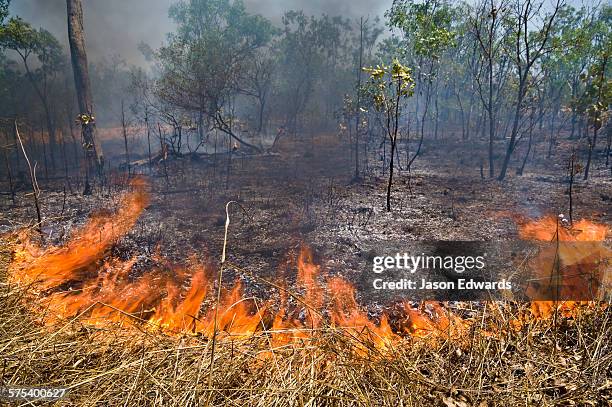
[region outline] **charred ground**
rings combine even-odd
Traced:
[[[113,247],[112,254],[123,259],[139,256],[135,271],[150,264],[156,253],[177,264],[185,263],[192,256],[216,265],[222,252],[226,202],[235,201],[239,204],[232,207],[228,254],[231,261],[265,278],[282,276],[302,245],[311,246],[327,271],[353,279],[352,275],[363,271],[356,268],[356,259],[367,256],[370,242],[413,240],[497,241],[517,238],[517,224],[524,220],[568,212],[568,179],[562,163],[569,150],[560,145],[558,156],[548,159],[532,159],[523,176],[513,176],[503,182],[482,178],[474,157],[479,153],[449,138],[425,144],[423,154],[410,171],[400,170],[393,188],[394,211],[385,211],[386,168],[378,154],[370,154],[368,171],[363,179],[354,181],[351,153],[342,137],[328,133],[313,137],[285,140],[274,152],[253,155],[235,151],[230,154],[170,156],[149,168],[147,163],[131,169],[130,174],[144,174],[150,184],[151,202],[133,230]],[[106,184],[99,186],[91,197],[80,194],[79,177],[43,181],[41,202],[44,221],[40,235],[43,242],[57,244],[69,238],[71,229],[83,223],[88,215],[103,210],[111,214],[127,184],[128,172],[116,170],[108,174]],[[573,216],[607,224],[612,222],[609,209],[612,187],[603,167],[600,176],[573,185]],[[4,195],[2,227],[6,233],[33,223],[33,207],[24,182],[14,204]],[[246,289],[263,292],[266,288],[251,280]],[[228,281],[238,276],[229,272]],[[400,167],[405,156],[400,152]]]

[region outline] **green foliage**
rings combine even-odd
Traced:
[[[63,50],[58,40],[49,32],[42,28],[38,30],[34,29],[30,24],[17,17],[12,17],[5,26],[0,27],[0,47],[12,50],[18,53],[25,63],[30,55],[35,54],[41,65],[40,70],[47,74],[51,74],[56,72],[63,68],[65,61]]]
[[[170,15],[177,25],[177,33],[169,35],[169,45],[162,47],[156,54],[162,72],[156,83],[154,92],[159,101],[157,109],[163,119],[177,128],[182,127],[196,116],[199,126],[218,129],[236,138],[236,134],[232,128],[238,122],[234,103],[241,94],[246,94],[252,91],[252,83],[245,83],[253,76],[248,74],[254,66],[253,61],[261,50],[268,46],[276,30],[269,21],[258,15],[248,14],[242,1],[216,0],[183,0],[170,7]],[[240,140],[243,144],[247,144],[244,140]]]
[[[611,47],[609,42],[606,47],[600,51],[594,63],[588,67],[587,71],[580,76],[585,85],[585,90],[579,100],[580,111],[584,112],[593,126],[598,129],[601,128],[609,116],[610,112],[609,108],[612,103],[612,80],[606,71],[609,70],[609,62]]]
[[[54,122],[51,111],[50,95],[55,85],[52,81],[65,67],[65,59],[61,45],[54,36],[44,29],[35,30],[30,24],[18,18],[11,18],[6,24],[0,27],[0,48],[13,50],[19,55],[25,69],[26,77],[33,89],[36,96],[42,104],[50,134],[53,135]],[[10,67],[8,72],[4,72],[0,79],[12,78],[13,81],[22,74],[15,72],[10,72]],[[17,88],[9,85],[5,89],[12,99]],[[37,64],[31,64],[30,56],[34,56],[38,59]],[[28,106],[28,112],[32,107]],[[19,91],[23,92],[22,86]]]
[[[414,94],[415,83],[412,77],[411,69],[401,64],[396,58],[389,67],[384,64],[362,69],[370,75],[370,79],[366,86],[366,92],[370,97],[376,110],[380,112],[390,112],[394,110],[398,110],[398,105],[402,99],[406,99]]]
[[[405,46],[405,44],[397,35],[392,35],[392,36],[385,38],[378,44],[376,56],[379,61],[383,61],[387,63],[391,63],[395,59],[406,60],[408,51]]]
[[[387,14],[390,26],[400,28],[403,32],[409,45],[413,47],[417,56],[439,58],[446,49],[455,45],[456,34],[452,28],[453,10],[448,3],[438,0],[426,0],[422,2],[411,0],[394,0],[392,8]]]
[[[289,82],[303,81],[306,93],[311,91],[315,77],[320,75],[323,68],[324,56],[322,52],[324,42],[329,43],[336,42],[328,36],[338,34],[333,30],[328,28],[325,38],[319,30],[323,29],[323,24],[319,22],[313,17],[308,17],[301,11],[288,11],[283,17],[283,33],[278,45],[280,57],[284,70],[281,80]]]
[[[170,36],[170,44],[160,49],[157,55],[161,63],[163,72],[159,85],[159,97],[189,111],[203,111],[213,115],[218,113],[229,97],[239,91],[241,78],[256,50],[267,45],[275,31],[269,21],[260,16],[247,14],[242,1],[216,0],[190,0],[178,2],[170,8],[170,15],[177,25],[177,33]]]
[[[9,14],[8,9],[10,4],[10,0],[0,0],[0,25],[3,25],[6,18]]]
[[[306,16],[302,11],[287,11],[283,17],[283,30],[278,46],[278,50],[284,69],[284,76],[281,80],[290,82],[301,81],[305,84],[304,88],[309,92],[313,91],[314,81],[332,74],[345,67],[352,62],[345,59],[348,40],[345,34],[349,31],[348,21],[338,17],[331,17],[324,15],[319,18]],[[308,98],[311,95],[303,95]]]
[[[579,114],[585,115],[593,126],[600,128],[609,117],[609,107],[612,102],[609,58],[612,48],[612,6],[603,5],[597,14],[589,15],[584,7],[577,11],[570,7],[565,9],[558,27],[555,38],[555,48],[545,66],[548,71],[556,74],[559,83],[570,74],[571,80],[572,97],[566,103]]]
[[[13,17],[4,26],[0,27],[0,46],[4,48],[13,50],[21,54],[28,55],[35,51],[39,45],[39,39],[37,31],[28,23],[17,17]]]
[[[248,14],[242,1],[216,0],[182,0],[170,7],[169,15],[177,25],[177,33],[171,36],[171,41],[196,47],[231,45],[231,49],[244,51],[265,45],[270,39],[273,29],[269,21],[261,16]]]

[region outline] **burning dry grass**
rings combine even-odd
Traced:
[[[28,301],[32,310],[43,324],[48,325],[78,317],[80,322],[99,327],[116,322],[137,323],[143,329],[170,334],[184,333],[212,338],[218,334],[246,338],[261,330],[269,331],[274,344],[290,343],[296,340],[311,339],[326,320],[331,326],[344,328],[355,335],[372,337],[379,348],[383,349],[402,338],[393,332],[385,314],[377,324],[357,304],[354,287],[347,281],[339,277],[330,278],[323,284],[319,265],[315,264],[309,249],[303,247],[297,259],[297,279],[295,289],[289,290],[283,287],[285,282],[263,282],[281,292],[281,302],[271,298],[263,302],[245,297],[241,281],[237,281],[232,288],[214,287],[211,268],[194,261],[190,266],[176,267],[159,258],[155,266],[135,276],[132,271],[135,260],[123,261],[108,255],[111,246],[131,229],[149,201],[143,179],[137,179],[131,184],[132,190],[124,195],[116,212],[95,215],[73,235],[66,245],[43,248],[33,241],[27,230],[19,233],[8,275],[9,282],[29,289]],[[438,336],[458,337],[468,325],[437,304],[430,304],[427,314],[405,304],[400,306],[395,319],[402,334],[421,337]],[[208,293],[219,290],[213,307],[204,305]],[[230,266],[244,275],[250,273],[235,266]],[[295,334],[286,335],[287,329]]]
[[[208,384],[212,342],[203,336],[183,336],[171,337],[119,326],[101,328],[82,323],[77,319],[46,328],[32,321],[31,312],[23,304],[23,290],[3,284],[0,293],[0,347],[2,351],[2,385],[40,385],[69,388],[70,392],[62,405],[149,405],[172,406],[203,405],[257,405],[265,406],[326,405],[444,405],[448,406],[539,405],[605,405],[610,402],[612,357],[611,352],[610,310],[586,310],[574,319],[559,319],[556,325],[549,320],[524,325],[519,332],[507,328],[497,335],[487,334],[486,326],[506,326],[519,309],[492,304],[484,307],[474,317],[474,322],[461,340],[441,339],[434,343],[426,340],[407,340],[391,345],[383,352],[363,335],[357,336],[345,330],[322,327],[315,339],[273,345],[267,332],[259,332],[247,339],[227,338],[217,345],[211,389]]]
[[[443,405],[447,406],[597,404],[610,403],[612,359],[609,307],[573,305],[571,314],[557,316],[550,304],[537,303],[555,318],[533,318],[533,308],[509,303],[461,304],[455,313],[437,303],[424,304],[420,310],[401,303],[390,313],[374,320],[356,303],[353,286],[339,277],[329,278],[323,286],[320,271],[307,249],[296,259],[298,272],[295,288],[287,289],[275,282],[265,282],[280,292],[280,301],[255,302],[244,298],[240,282],[223,293],[216,312],[202,303],[213,289],[209,266],[195,264],[188,268],[158,267],[137,277],[130,274],[133,262],[107,258],[108,248],[132,227],[147,202],[145,186],[140,182],[124,199],[117,213],[95,216],[63,247],[39,248],[23,236],[12,244],[13,262],[9,265],[10,252],[3,253],[2,284],[0,291],[0,347],[3,356],[2,385],[69,387],[70,392],[65,404],[74,405],[310,405]],[[216,326],[220,332],[216,348],[211,340]]]

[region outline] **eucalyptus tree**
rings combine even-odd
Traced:
[[[256,112],[257,120],[255,125],[257,134],[261,135],[265,130],[267,123],[267,116],[269,112],[270,99],[272,94],[278,59],[276,54],[271,50],[267,49],[255,54],[251,62],[251,67],[243,72],[244,77],[240,79],[242,93],[255,99],[257,105]]]
[[[390,142],[391,147],[389,169],[389,176],[387,185],[386,206],[387,211],[391,211],[391,198],[394,170],[394,162],[398,138],[400,134],[400,123],[404,101],[414,94],[415,83],[410,68],[404,65],[395,59],[390,66],[382,65],[363,69],[370,75],[370,79],[366,85],[365,92],[371,98],[374,109],[383,117],[379,122]]]
[[[380,20],[377,18],[372,21],[368,18],[360,17],[358,27],[352,33],[351,44],[347,46],[347,56],[346,66],[357,68],[355,73],[350,69],[345,70],[340,74],[335,75],[336,84],[344,83],[345,87],[351,87],[350,91],[345,91],[341,107],[337,110],[336,115],[340,120],[341,132],[349,134],[349,143],[353,148],[349,150],[354,156],[354,171],[353,182],[361,181],[361,166],[366,171],[368,160],[368,146],[371,140],[369,120],[370,116],[371,101],[364,93],[363,67],[372,65],[375,61],[373,51],[378,39],[383,32],[379,25]],[[360,165],[361,147],[363,147],[363,165]],[[380,60],[393,59],[394,54]],[[334,90],[346,90],[340,87]],[[327,94],[331,91],[327,88]],[[345,78],[342,82],[340,77]]]
[[[508,60],[504,54],[504,43],[506,36],[506,30],[502,23],[507,13],[507,0],[483,0],[475,7],[471,22],[471,32],[475,39],[478,54],[477,69],[474,71],[477,91],[483,110],[487,112],[488,126],[488,145],[489,177],[493,179],[495,175],[494,152],[494,142],[496,136],[498,113],[508,75],[509,67]],[[486,121],[482,120],[483,128]]]
[[[87,163],[87,179],[84,193],[90,193],[89,173],[96,169],[98,174],[101,178],[104,165],[104,156],[101,144],[97,136],[92,89],[89,74],[88,60],[83,25],[84,20],[81,0],[66,0],[67,8],[68,34],[71,56],[72,67],[79,110],[79,119]]]
[[[133,68],[130,73],[131,78],[130,82],[129,89],[133,95],[133,99],[130,108],[133,115],[144,124],[146,133],[148,154],[149,168],[152,164],[151,129],[155,103],[153,92],[153,81],[142,68]]]
[[[530,87],[533,83],[534,73],[534,68],[541,58],[551,50],[550,41],[553,25],[559,11],[563,5],[562,0],[555,0],[551,10],[543,14],[543,2],[518,0],[514,0],[512,4],[508,6],[510,10],[508,17],[504,22],[508,29],[508,46],[506,50],[513,64],[513,72],[516,83],[515,103],[510,137],[507,143],[506,151],[498,179],[502,180],[505,178],[508,166],[515,147],[523,112],[525,97]]]
[[[415,68],[415,77],[417,85],[416,111],[418,117],[419,109],[419,97],[424,93],[424,105],[422,114],[420,118],[420,137],[417,149],[408,163],[408,168],[420,153],[425,133],[425,125],[430,107],[432,95],[437,99],[433,103],[437,103],[439,80],[439,73],[441,57],[444,52],[455,45],[455,38],[456,34],[452,26],[453,10],[449,2],[442,0],[427,0],[420,2],[412,0],[394,0],[392,7],[387,13],[389,25],[400,29],[402,33],[402,42],[399,57]]]
[[[17,89],[22,88],[22,78],[20,73],[16,68],[15,60],[7,57],[5,46],[0,42],[0,108],[3,113],[8,116],[15,116],[20,107],[17,101]],[[11,0],[0,0],[0,36],[5,35],[7,18],[9,14],[8,8]]]
[[[236,119],[233,104],[236,98],[245,86],[241,79],[245,77],[245,72],[252,67],[252,61],[257,52],[269,43],[274,30],[269,21],[258,15],[248,14],[242,1],[216,0],[183,0],[170,7],[170,16],[177,25],[177,32],[169,35],[169,43],[158,50],[157,55],[161,68],[161,75],[156,86],[156,94],[164,103],[181,109],[188,113],[200,114],[206,117],[211,126],[244,145],[255,150],[259,148],[240,137],[234,129]]]
[[[586,122],[586,129],[585,134],[580,134],[586,141],[586,163],[584,167],[584,180],[588,179],[593,158],[593,154],[596,149],[599,130],[608,123],[610,112],[610,106],[612,102],[612,81],[610,77],[611,64],[610,57],[612,50],[612,5],[603,5],[599,8],[594,10],[584,19],[582,23],[572,31],[572,38],[578,38],[583,40],[578,44],[584,44],[584,50],[568,51],[570,55],[574,53],[578,54],[581,62],[577,80],[576,91],[572,93],[572,101],[571,105],[572,113],[580,117],[580,122]],[[608,146],[610,143],[610,135],[608,135]],[[609,155],[609,146],[605,151]],[[593,132],[588,131],[590,126]]]
[[[578,116],[578,107],[575,102],[583,90],[583,84],[580,79],[581,75],[585,70],[591,58],[593,33],[595,26],[595,15],[585,7],[578,9],[568,5],[560,9],[556,27],[554,27],[553,48],[551,52],[543,58],[543,68],[554,73],[554,77],[563,82],[563,84],[557,84],[565,89],[561,94],[563,100],[559,100],[571,113],[570,117],[571,127],[570,139],[573,139],[576,133],[576,127]],[[569,92],[566,91],[569,86]]]
[[[548,115],[548,149],[547,158],[551,157],[559,134],[569,119],[571,125],[570,139],[574,138],[577,114],[577,110],[574,101],[576,96],[580,93],[581,84],[579,78],[589,61],[589,51],[591,47],[591,40],[585,28],[588,18],[585,7],[577,10],[570,6],[562,6],[559,11],[556,23],[551,30],[551,51],[542,56],[538,69],[543,77],[542,86],[542,95],[539,99],[539,131],[544,134],[543,125],[544,120]],[[568,110],[570,114],[565,114]]]
[[[479,45],[474,39],[471,30],[471,21],[470,16],[474,11],[471,5],[465,3],[457,6],[456,10],[459,12],[455,20],[456,46],[445,54],[444,62],[442,68],[450,88],[452,95],[456,100],[456,105],[460,114],[462,140],[466,141],[470,139],[472,126],[473,113],[477,95],[476,86],[476,79],[479,67]]]
[[[356,62],[353,58],[358,51],[360,45],[354,40],[354,36],[359,36],[359,31],[351,25],[351,21],[340,16],[331,16],[325,14],[313,20],[315,30],[318,34],[322,63],[319,80],[319,88],[322,99],[323,116],[327,120],[333,119],[336,110],[342,103],[343,91],[350,89],[353,85],[353,74],[355,70]]]
[[[527,94],[525,100],[526,111],[528,112],[528,120],[526,128],[521,129],[523,130],[521,137],[518,139],[517,144],[521,141],[526,132],[528,138],[526,151],[520,165],[516,170],[517,175],[522,176],[530,155],[532,151],[534,135],[534,130],[539,115],[543,115],[543,111],[537,107],[542,105],[542,101],[545,97],[546,93],[542,91],[541,86],[533,86]]]
[[[606,43],[599,52],[595,60],[583,77],[586,84],[586,89],[581,99],[581,104],[588,119],[588,123],[592,126],[592,135],[587,136],[588,144],[588,151],[584,174],[584,180],[588,180],[594,150],[595,150],[599,131],[609,119],[610,111],[610,106],[612,103],[612,80],[609,75],[611,61],[610,60],[612,48],[611,43],[612,38],[608,38]]]
[[[65,58],[61,46],[56,38],[50,33],[43,29],[36,30],[28,23],[17,17],[13,17],[4,25],[0,29],[0,46],[13,51],[19,56],[25,70],[26,76],[30,83],[43,107],[49,139],[49,148],[52,168],[55,168],[55,150],[57,145],[56,136],[56,125],[51,103],[51,87],[53,79],[65,68]]]
[[[283,25],[281,37],[279,42],[280,64],[281,69],[278,79],[278,101],[284,106],[279,106],[285,114],[285,128],[290,132],[296,132],[298,128],[298,121],[300,114],[304,111],[314,95],[317,83],[321,77],[325,62],[322,52],[323,45],[321,36],[319,32],[320,26],[315,17],[306,15],[301,11],[287,11],[282,18]]]

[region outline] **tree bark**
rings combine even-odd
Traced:
[[[526,83],[527,77],[526,73],[520,80],[516,105],[513,122],[513,125],[505,156],[498,179],[499,181],[503,181],[506,175],[507,169],[513,152],[516,144],[516,137],[518,133],[519,123],[521,116],[521,112],[523,101],[525,94]]]
[[[588,156],[585,168],[584,177],[584,181],[588,180],[591,165],[592,159],[593,151],[596,147],[597,138],[598,134],[599,127],[596,125],[594,127],[592,141],[590,138],[589,141],[589,145]]]
[[[529,133],[528,146],[527,151],[522,162],[522,164],[516,173],[517,175],[522,176],[532,148],[533,132],[533,128],[535,124],[534,121],[533,116],[533,112],[530,121]]]
[[[127,130],[127,125],[125,115],[124,102],[122,99],[121,104],[121,114],[122,132],[124,140],[125,156],[125,161],[126,171],[129,177],[130,173],[130,161],[128,145]]]
[[[392,139],[391,142],[391,151],[389,169],[390,170],[389,175],[387,188],[386,203],[386,208],[389,213],[391,210],[391,199],[392,189],[394,170],[394,158],[396,147],[396,140]]]
[[[356,117],[356,123],[355,146],[355,169],[354,180],[360,180],[359,165],[359,136],[360,132],[361,110],[361,74],[363,66],[363,36],[364,28],[363,17],[361,17],[360,22],[360,40],[359,59],[359,63],[357,81],[357,94]]]
[[[91,87],[88,70],[88,65],[85,42],[83,24],[83,13],[81,0],[66,0],[67,6],[68,30],[68,36],[70,45],[71,59],[80,114],[90,118],[94,117],[94,111]],[[86,121],[82,120],[82,128],[85,152],[88,162],[90,168],[95,166],[101,173],[104,163],[104,158],[102,148],[97,137],[96,131],[95,120]]]

